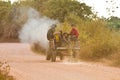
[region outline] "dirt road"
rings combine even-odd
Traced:
[[[10,74],[14,75],[15,78],[16,76],[16,80],[120,80],[120,70],[119,68],[115,68],[101,65],[97,64],[81,62],[77,63],[73,63],[61,61],[58,61],[54,63],[49,62],[51,61],[46,61],[45,58],[45,56],[40,56],[42,55],[34,54],[35,53],[31,52],[30,47],[28,44],[12,43],[0,43],[0,58],[2,59],[6,59],[10,65],[11,66],[11,70]]]

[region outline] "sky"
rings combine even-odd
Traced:
[[[88,6],[92,7],[93,11],[93,12],[97,12],[97,14],[99,17],[103,17],[102,16],[107,18],[111,16],[116,16],[120,18],[120,4],[120,0],[78,0],[78,1],[86,3]],[[108,12],[109,11],[105,9],[108,8],[110,8],[112,12],[112,10],[116,11],[114,13]],[[17,0],[11,0],[11,4],[12,3],[15,1],[19,1]],[[105,2],[108,1],[107,3]],[[119,8],[115,8],[118,7],[119,7]],[[110,13],[111,13],[111,14],[110,15]]]
[[[17,0],[10,0],[11,2],[12,5],[15,1],[19,1]]]
[[[100,18],[102,16],[107,18],[111,16],[115,16],[120,17],[120,0],[79,0],[77,1],[84,2],[89,6],[91,6],[94,12],[98,12],[97,13]],[[110,8],[111,11],[109,13],[108,10],[105,8]],[[116,12],[111,12],[114,10]],[[107,2],[106,3],[106,1],[107,1]],[[110,13],[111,13],[111,14],[110,15]]]

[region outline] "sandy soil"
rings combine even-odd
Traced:
[[[111,67],[100,65],[101,64],[91,63],[82,62],[76,63],[72,63],[64,61],[58,61],[54,63],[45,60],[45,56],[40,56],[42,55],[35,54],[30,50],[30,46],[28,44],[12,43],[0,43],[0,59],[2,59],[7,60],[11,67],[11,69],[10,74],[14,76],[16,79],[17,80],[120,80],[120,69],[118,68]]]

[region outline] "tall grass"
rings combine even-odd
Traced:
[[[88,23],[87,21],[84,25],[83,31],[80,32],[82,32],[81,34],[83,35],[80,35],[80,38],[82,42],[81,43],[81,51],[80,58],[85,59],[96,60],[101,58],[106,57],[110,55],[115,51],[117,50],[117,48],[115,40],[116,40],[114,36],[112,36],[112,31],[111,33],[110,29],[108,29],[105,23],[101,21],[92,21],[94,22],[89,21]]]

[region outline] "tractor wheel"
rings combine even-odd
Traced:
[[[56,55],[57,57],[56,53],[57,55],[56,51],[52,51],[52,57],[51,61],[54,62],[56,61]]]

